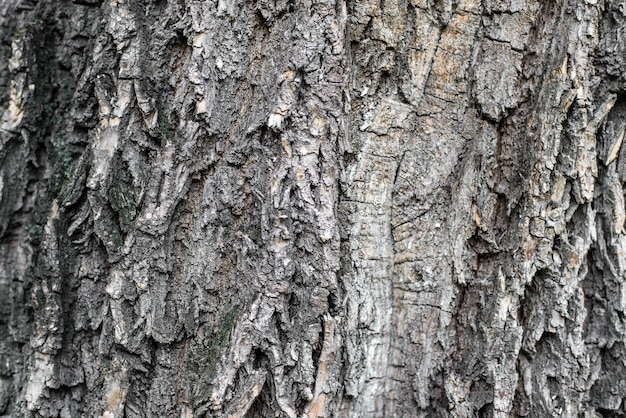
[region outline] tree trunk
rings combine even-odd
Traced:
[[[599,0],[382,0],[238,0],[3,0],[0,9],[0,415],[14,417],[399,417],[620,416],[626,413],[626,248],[625,213],[626,151],[621,147],[626,130],[626,11],[622,3]]]

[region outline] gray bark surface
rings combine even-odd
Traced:
[[[626,7],[621,1],[443,0],[258,0],[5,0],[0,3],[0,415],[10,417],[471,417],[556,416],[597,418],[626,415],[626,245],[624,187],[626,180]]]

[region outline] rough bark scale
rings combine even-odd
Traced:
[[[219,1],[165,0],[5,0],[0,6],[0,414],[18,417],[190,417],[571,416],[598,417],[626,414],[626,361],[625,210],[626,152],[622,146],[626,128],[626,10],[621,2],[508,0]]]

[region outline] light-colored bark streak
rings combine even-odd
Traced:
[[[354,328],[364,327],[365,335],[361,364],[358,352],[353,355],[351,371],[360,378],[352,389],[357,397],[355,415],[375,416],[383,411],[391,415],[400,408],[411,408],[411,397],[422,408],[429,406],[430,378],[433,369],[438,367],[447,338],[439,333],[450,326],[453,285],[450,268],[445,260],[446,244],[440,241],[444,220],[422,215],[423,222],[412,222],[392,231],[392,225],[401,223],[412,208],[392,206],[394,189],[399,195],[401,205],[405,192],[420,196],[428,196],[444,182],[456,162],[456,156],[465,140],[461,138],[444,141],[454,130],[441,124],[448,119],[456,120],[459,110],[451,105],[432,119],[431,128],[422,127],[417,135],[408,134],[415,124],[420,127],[422,121],[409,115],[419,113],[422,94],[447,99],[464,99],[458,93],[466,90],[463,78],[459,79],[460,86],[454,84],[455,77],[462,77],[469,61],[478,18],[469,12],[451,16],[450,24],[439,34],[436,29],[431,39],[437,39],[436,47],[432,41],[414,61],[432,65],[420,68],[421,80],[412,75],[410,88],[402,86],[404,95],[411,98],[415,108],[383,96],[395,92],[382,88],[378,91],[362,90],[362,106],[367,109],[360,126],[361,150],[354,168],[349,168],[350,178],[360,181],[346,184],[349,199],[370,204],[354,204],[351,239],[353,274],[348,292],[356,296],[349,309],[349,317],[355,318]],[[414,272],[424,267],[424,263],[413,261],[394,268],[395,260],[401,261],[404,251],[413,259],[423,258],[420,249],[435,248],[434,259],[430,256],[424,277],[415,277]],[[406,29],[395,21],[384,39],[386,45],[394,47]],[[405,285],[406,280],[431,283],[429,292],[412,293]],[[416,8],[415,22],[428,21],[427,15]],[[421,187],[411,184],[414,179],[421,182]],[[402,237],[404,228],[410,235]],[[439,260],[433,270],[433,260]],[[414,375],[411,383],[407,375]],[[406,156],[399,168],[402,155]],[[459,34],[467,34],[466,40]],[[434,233],[427,232],[432,227]]]
[[[449,259],[456,260],[463,257],[454,247],[468,232],[460,230],[467,210],[467,195],[471,195],[471,190],[460,190],[460,200],[454,203],[459,209],[448,214],[440,214],[436,202],[424,207],[425,212],[409,226],[396,229],[397,236],[402,238],[396,243],[396,254],[415,253],[414,248],[434,248],[434,258],[421,261],[419,255],[409,263],[405,263],[395,268],[394,277],[405,278],[398,283],[396,303],[399,307],[399,321],[406,327],[398,329],[398,337],[405,341],[404,362],[408,375],[415,373],[411,383],[412,393],[406,393],[403,398],[412,395],[420,408],[427,409],[430,403],[431,381],[434,372],[444,360],[444,353],[448,351],[452,335],[451,323],[456,281],[463,281],[462,277],[455,277]],[[456,128],[458,123],[470,123],[458,121],[459,117],[467,106],[466,98],[463,94],[467,89],[467,66],[471,59],[475,35],[479,21],[477,4],[460,4],[458,13],[453,13],[447,27],[443,30],[424,91],[424,97],[417,110],[430,108],[431,98],[439,98],[447,101],[435,115],[420,118],[417,123],[418,128],[417,135],[413,135],[405,146],[418,159],[399,168],[401,178],[419,178],[423,186],[415,189],[417,200],[425,200],[447,182],[450,175],[457,164],[458,156],[466,141],[465,135]],[[400,223],[413,209],[405,202],[403,194],[408,190],[406,183],[401,182],[396,186],[400,199],[394,211],[398,220],[393,220],[394,225]],[[414,294],[403,285],[408,277],[428,283],[429,291]],[[446,230],[457,239],[448,242]],[[421,359],[415,363],[411,358]]]

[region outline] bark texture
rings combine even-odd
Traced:
[[[15,417],[461,417],[558,416],[594,418],[626,415],[626,244],[624,188],[626,173],[626,5],[619,1],[587,0],[297,0],[3,0],[0,9],[0,415]]]

